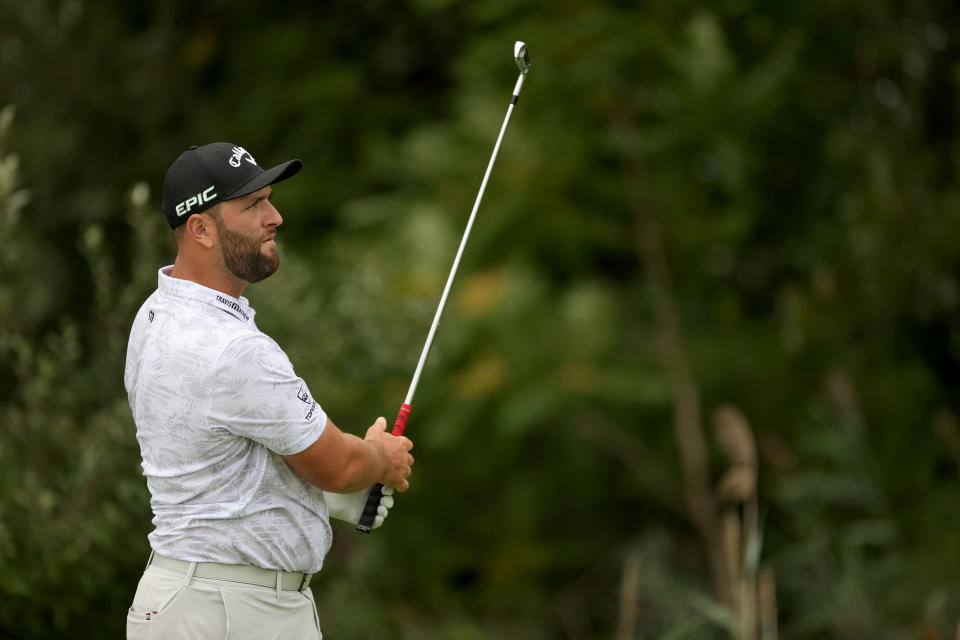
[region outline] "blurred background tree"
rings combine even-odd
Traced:
[[[223,139],[244,144],[264,166],[300,156],[305,171],[276,190],[284,268],[248,292],[262,328],[279,341],[336,423],[355,432],[398,409],[513,87],[512,42],[526,40],[534,65],[502,150],[418,395],[409,433],[417,444],[417,472],[385,528],[366,538],[343,526],[314,590],[325,633],[335,638],[672,638],[953,637],[960,613],[958,505],[960,341],[960,191],[957,186],[960,13],[950,2],[758,3],[754,1],[626,3],[412,0],[402,3],[142,3],[38,0],[0,3],[0,473],[0,637],[118,636],[148,550],[149,503],[121,378],[126,336],[134,311],[155,286],[156,269],[172,261],[174,248],[158,212],[163,173],[188,145]]]

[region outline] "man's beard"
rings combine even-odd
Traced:
[[[262,254],[262,241],[228,229],[221,219],[214,218],[220,240],[221,252],[226,267],[233,275],[242,280],[251,283],[259,282],[276,271],[279,265],[279,252],[269,256]]]

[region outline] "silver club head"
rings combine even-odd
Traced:
[[[514,54],[516,63],[521,73],[526,75],[531,65],[529,53],[526,44],[521,41],[516,41],[514,49]]]

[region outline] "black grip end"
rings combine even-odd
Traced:
[[[356,526],[356,530],[369,534],[372,530],[376,517],[382,495],[383,484],[377,482],[371,489],[366,502],[364,509]]]

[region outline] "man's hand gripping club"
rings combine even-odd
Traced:
[[[407,478],[410,474],[413,458],[409,451],[413,444],[406,437],[395,437],[386,432],[386,421],[382,416],[368,429],[364,440],[380,446],[387,457],[390,472],[396,474],[393,478],[380,480],[385,486],[377,510],[377,514],[372,528],[377,528],[382,525],[394,503],[392,496],[395,485],[401,492],[410,487]],[[370,492],[370,487],[360,491],[346,494],[324,491],[330,517],[357,525]],[[394,461],[394,465],[389,464],[390,459]]]
[[[384,459],[385,472],[377,481],[389,487],[393,487],[402,492],[409,488],[408,478],[412,472],[413,456],[409,453],[413,446],[412,440],[404,436],[394,436],[386,431],[387,423],[384,417],[380,417],[368,428],[363,442],[370,443],[381,451]]]
[[[407,438],[386,433],[386,421],[382,417],[369,427],[363,440],[355,436],[341,432],[329,419],[321,437],[303,452],[283,457],[293,469],[307,481],[324,490],[330,516],[357,525],[372,485],[382,482],[388,489],[380,500],[374,527],[380,526],[393,505],[393,488],[402,492],[409,488],[408,478],[412,471],[413,457],[410,451],[414,444]]]

